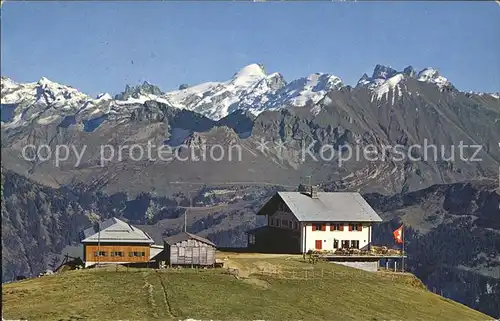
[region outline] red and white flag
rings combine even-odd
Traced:
[[[393,230],[393,235],[396,242],[396,243],[401,244],[403,243],[403,225],[400,226],[402,227],[400,227],[394,231]]]

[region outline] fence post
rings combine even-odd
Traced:
[[[321,278],[323,278],[323,274],[324,270],[322,267],[321,272]]]

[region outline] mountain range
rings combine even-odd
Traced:
[[[377,64],[371,76],[363,75],[355,86],[346,85],[335,75],[317,73],[288,82],[278,73],[267,74],[262,65],[253,64],[243,68],[227,81],[179,86],[178,90],[166,93],[153,84],[128,85],[122,93],[90,97],[69,86],[61,85],[44,78],[35,83],[18,83],[6,77],[1,78],[2,160],[2,216],[2,239],[4,280],[19,272],[36,272],[48,266],[43,254],[58,255],[65,247],[78,245],[78,230],[86,225],[91,215],[103,217],[119,216],[137,224],[158,238],[178,232],[182,227],[182,215],[188,206],[188,227],[191,232],[206,236],[222,246],[244,246],[244,229],[264,224],[255,218],[254,212],[277,190],[294,190],[301,183],[317,184],[326,191],[361,191],[385,221],[375,233],[380,244],[391,245],[390,230],[403,221],[411,230],[408,246],[410,269],[428,285],[443,290],[447,296],[492,315],[500,316],[495,299],[500,277],[498,242],[500,214],[496,187],[500,162],[500,100],[498,94],[460,91],[434,68],[427,68],[417,72],[410,66],[401,71]],[[101,147],[145,146],[149,143],[179,151],[178,158],[136,158],[130,153],[103,161]],[[25,155],[26,145],[36,150],[43,146],[53,153],[59,145],[72,147],[63,162],[37,154]],[[215,159],[210,153],[215,145],[225,147],[238,146],[239,157]],[[376,159],[357,152],[375,148]]]
[[[234,74],[230,80],[222,82],[208,82],[192,86],[182,85],[175,91],[164,93],[158,87],[147,82],[137,86],[126,86],[125,91],[113,97],[106,93],[93,98],[69,86],[62,85],[42,77],[37,83],[18,83],[6,77],[2,77],[2,105],[9,105],[10,115],[2,114],[2,121],[7,127],[18,126],[34,121],[43,124],[54,122],[66,115],[75,115],[79,118],[86,119],[104,114],[117,118],[126,117],[137,105],[149,101],[155,101],[172,107],[194,111],[216,121],[238,110],[247,111],[255,115],[267,110],[276,110],[292,106],[301,107],[321,101],[329,92],[349,88],[339,77],[324,73],[317,73],[287,82],[280,73],[267,74],[261,64],[250,64]],[[372,93],[371,100],[391,99],[392,105],[403,92],[409,78],[420,82],[435,85],[440,90],[452,90],[454,86],[434,68],[426,68],[417,73],[410,65],[401,72],[387,66],[377,65],[371,77],[364,73],[356,87],[368,87]],[[495,99],[500,98],[498,94],[488,94]],[[18,107],[20,106],[30,106],[30,110]],[[39,106],[38,110],[32,111],[34,105]]]

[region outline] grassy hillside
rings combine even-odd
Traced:
[[[428,292],[419,281],[411,275],[382,272],[371,273],[326,263],[311,264],[303,262],[298,257],[272,256],[250,256],[230,254],[227,261],[230,267],[239,269],[239,279],[223,270],[171,269],[160,271],[115,267],[65,272],[60,274],[2,285],[3,318],[10,319],[47,320],[159,320],[202,319],[233,320],[237,319],[256,320],[453,320],[491,320],[492,318],[457,303]],[[258,271],[267,271],[269,275],[257,274]]]

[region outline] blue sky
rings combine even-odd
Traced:
[[[295,2],[291,3],[207,2],[11,2],[7,0],[2,7],[1,44],[1,74],[21,82],[36,81],[43,76],[93,95],[103,92],[118,93],[128,84],[136,84],[145,80],[158,85],[164,91],[175,89],[182,83],[194,84],[206,81],[226,80],[245,65],[256,62],[264,64],[268,72],[280,71],[288,81],[316,72],[328,72],[340,77],[347,84],[355,85],[364,72],[370,74],[377,63],[389,65],[399,70],[410,64],[419,69],[430,66],[437,68],[461,90],[500,92],[500,6],[494,2],[387,2],[367,3]]]

